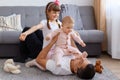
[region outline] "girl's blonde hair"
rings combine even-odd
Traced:
[[[61,10],[60,5],[59,5],[54,2],[49,2],[46,6],[45,14],[46,12],[47,25],[48,29],[52,29],[51,28],[49,24],[49,20],[47,12],[54,11],[60,11]],[[58,20],[55,21],[58,23],[59,29],[60,27],[60,23],[59,25]]]

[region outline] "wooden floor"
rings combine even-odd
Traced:
[[[111,72],[113,72],[120,80],[120,58],[119,60],[117,59],[112,59],[111,56],[106,53],[102,53],[102,54],[99,59],[101,59],[103,66],[104,64],[107,68],[111,70]]]

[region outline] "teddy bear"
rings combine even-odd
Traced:
[[[14,61],[12,60],[14,59],[7,59],[4,63],[3,69],[5,72],[9,72],[14,74],[18,74],[21,73],[20,66],[21,65],[15,65]]]
[[[99,59],[97,59],[95,65],[95,71],[99,73],[102,73],[103,67],[101,64],[101,60]]]

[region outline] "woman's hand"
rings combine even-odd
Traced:
[[[27,34],[25,33],[21,33],[19,37],[19,38],[21,41],[25,41],[25,40],[27,36]]]

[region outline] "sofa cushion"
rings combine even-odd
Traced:
[[[16,7],[12,6],[7,7],[9,6],[1,6],[0,9],[1,13],[0,11],[0,16],[8,16],[14,14],[20,14],[21,16],[21,24],[23,28],[25,25],[25,11],[27,10],[23,9],[26,7],[14,6]]]
[[[103,37],[104,34],[103,31],[97,30],[77,30],[77,31],[80,35],[84,42],[91,43],[101,43],[103,40],[104,35]]]
[[[62,4],[61,7],[62,8],[61,15],[61,19],[66,16],[70,16],[75,20],[75,24],[74,29],[77,30],[83,30],[83,26],[81,18],[79,11],[79,6],[70,4]]]
[[[19,42],[19,36],[21,32],[22,31],[0,31],[0,44],[18,44]]]
[[[13,14],[9,16],[0,16],[0,31],[22,31],[21,20],[21,15],[19,14],[20,15]]]

